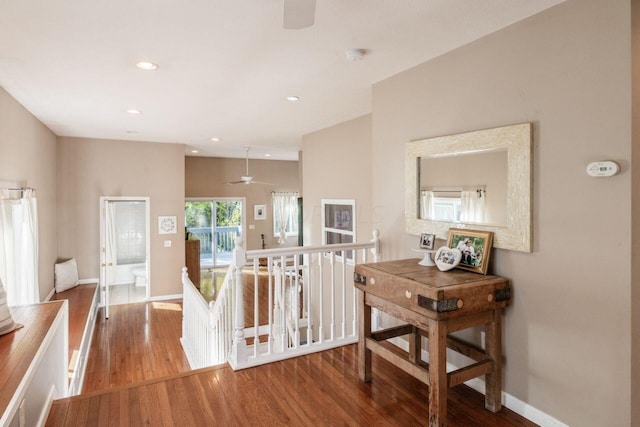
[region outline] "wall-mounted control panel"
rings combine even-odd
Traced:
[[[596,162],[593,162],[588,165],[586,169],[589,176],[598,177],[608,177],[613,176],[619,173],[620,169],[619,164],[613,161],[600,161]]]

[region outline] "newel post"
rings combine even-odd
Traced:
[[[181,276],[182,282],[183,285],[187,283],[187,279],[189,278],[188,274],[188,270],[187,267],[183,267]]]
[[[246,342],[244,336],[244,300],[242,280],[242,270],[246,262],[246,254],[242,237],[238,236],[235,239],[235,248],[233,252],[233,265],[235,277],[234,280],[235,293],[234,324],[234,333],[233,342],[229,359],[230,365],[234,368],[247,361],[246,348]]]
[[[371,249],[373,256],[373,261],[375,262],[379,262],[380,260],[380,242],[379,235],[380,233],[378,229],[374,229],[372,235],[373,233],[373,237],[372,241],[374,244],[374,248]]]

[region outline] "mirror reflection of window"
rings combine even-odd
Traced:
[[[421,199],[420,203],[421,211],[421,219],[454,222],[462,222],[481,223],[485,221],[485,210],[486,191],[479,186],[476,190],[459,190],[454,191],[446,190],[437,191],[425,190],[421,191]]]

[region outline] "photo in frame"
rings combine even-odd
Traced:
[[[254,205],[254,220],[265,220],[266,218],[266,205]]]
[[[435,241],[435,234],[428,234],[422,233],[420,237],[419,246],[422,249],[432,250],[434,249]]]
[[[493,240],[493,232],[477,230],[473,230],[452,228],[449,232],[447,247],[459,249],[462,254],[462,258],[457,267],[458,268],[486,275],[487,273]]]

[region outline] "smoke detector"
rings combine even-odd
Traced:
[[[346,51],[346,56],[348,60],[353,61],[359,61],[363,59],[366,53],[365,49],[350,49]]]

